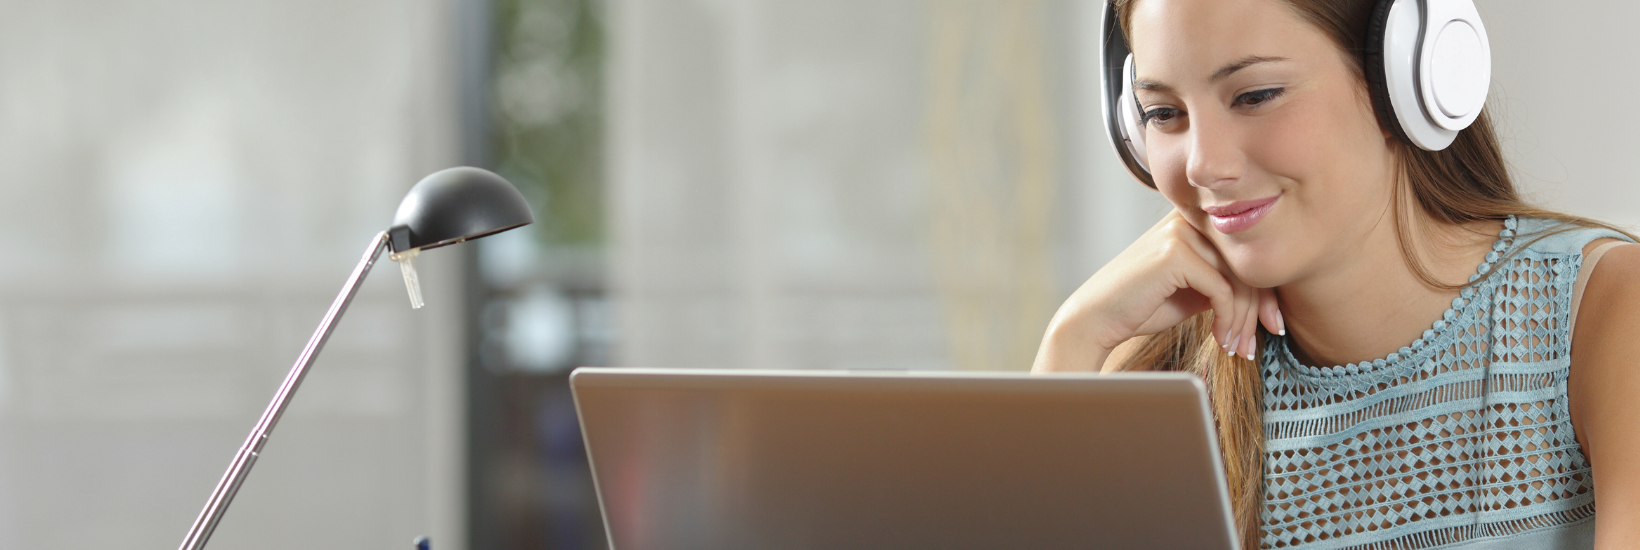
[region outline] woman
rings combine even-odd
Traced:
[[[1640,546],[1640,384],[1640,248],[1604,224],[1533,208],[1517,198],[1485,114],[1442,151],[1414,147],[1374,101],[1363,70],[1374,0],[1116,0],[1116,10],[1136,62],[1133,79],[1150,175],[1175,209],[1077,290],[1054,316],[1039,350],[1034,371],[1190,370],[1207,380],[1244,547],[1611,548]]]

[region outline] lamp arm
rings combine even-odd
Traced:
[[[281,385],[276,394],[235,456],[232,463],[211,494],[204,508],[188,532],[178,550],[202,550],[255,462],[273,429],[322,348],[332,333],[336,322],[342,315],[356,294],[360,285],[382,252],[388,249],[389,237],[385,231],[376,235],[360,262],[355,268]]]

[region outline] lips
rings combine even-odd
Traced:
[[[1236,233],[1250,228],[1261,220],[1273,207],[1280,198],[1279,194],[1268,198],[1236,202],[1227,205],[1203,207],[1215,229],[1224,234]]]

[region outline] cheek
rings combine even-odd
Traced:
[[[1324,124],[1318,124],[1316,109],[1310,104],[1300,103],[1258,120],[1255,139],[1249,140],[1248,154],[1261,170],[1280,177],[1306,182],[1321,160],[1331,156],[1332,151],[1326,142],[1331,136]]]
[[[1152,168],[1152,177],[1163,196],[1182,211],[1192,210],[1197,204],[1197,190],[1189,184],[1185,174],[1188,158],[1187,140],[1183,136],[1155,133],[1151,133],[1147,140],[1148,165]]]
[[[1342,128],[1325,98],[1312,96],[1300,99],[1269,115],[1255,118],[1254,139],[1248,140],[1247,152],[1254,164],[1264,171],[1276,176],[1302,182],[1310,182],[1348,154],[1348,147],[1341,144],[1339,139],[1348,131]]]
[[[1389,152],[1381,131],[1371,110],[1348,89],[1336,90],[1321,90],[1266,117],[1259,117],[1257,138],[1249,140],[1246,150],[1253,164],[1280,181],[1296,182],[1295,197],[1314,209],[1310,214],[1331,219],[1339,209],[1359,210],[1364,202],[1377,202],[1379,194],[1387,201],[1388,180],[1385,168]]]

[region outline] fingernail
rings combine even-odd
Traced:
[[[1279,309],[1277,309],[1277,322],[1279,330],[1278,335],[1285,336],[1287,332],[1285,328],[1284,317]]]

